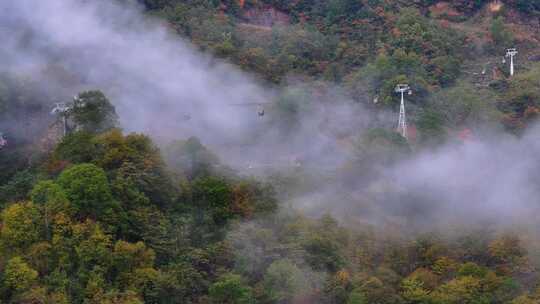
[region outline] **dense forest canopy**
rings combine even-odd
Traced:
[[[465,1],[311,0],[287,1],[275,0],[22,0],[0,1],[0,131],[7,142],[0,146],[0,303],[96,303],[291,304],[314,303],[343,304],[540,304],[540,239],[537,220],[540,213],[540,145],[537,120],[540,109],[540,1],[508,0]],[[408,83],[412,94],[405,94],[408,127],[406,137],[396,131],[400,101],[395,86]],[[513,76],[505,56],[508,48],[518,49]]]

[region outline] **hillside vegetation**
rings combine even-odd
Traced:
[[[535,1],[365,1],[346,0],[324,1],[235,1],[200,1],[144,0],[151,13],[165,18],[173,30],[189,39],[202,50],[227,59],[271,82],[283,85],[291,74],[345,86],[352,98],[366,102],[378,97],[380,107],[396,107],[393,89],[397,83],[408,82],[415,93],[411,101],[424,109],[429,109],[444,117],[441,121],[446,128],[467,125],[467,105],[462,105],[462,115],[450,117],[430,102],[430,97],[450,87],[459,98],[471,89],[477,91],[480,104],[473,106],[479,111],[497,110],[500,115],[496,121],[515,132],[521,131],[538,110],[537,105],[521,93],[502,92],[501,88],[512,88],[514,80],[508,78],[509,66],[500,62],[509,47],[517,47],[520,51],[518,69],[529,72],[528,77],[538,68],[532,61],[538,60],[537,48],[540,40],[538,31],[540,4]],[[421,113],[416,113],[415,120],[422,120]],[[433,132],[423,130],[426,137]]]
[[[540,242],[537,219],[538,196],[530,199],[535,207],[525,211],[528,220],[505,225],[477,220],[459,222],[444,218],[430,213],[445,193],[425,194],[422,189],[404,190],[409,183],[388,178],[388,169],[403,161],[449,145],[463,146],[483,132],[518,141],[533,128],[540,111],[540,1],[510,0],[506,1],[268,0],[140,0],[145,15],[164,23],[171,32],[191,42],[201,51],[233,64],[277,92],[269,113],[279,113],[280,132],[287,133],[314,99],[329,99],[334,89],[374,113],[396,113],[399,100],[393,89],[399,83],[409,83],[414,93],[407,97],[411,128],[416,134],[407,141],[390,126],[376,122],[365,132],[349,131],[337,135],[350,157],[330,172],[311,169],[297,161],[289,168],[254,177],[243,173],[196,137],[180,138],[164,143],[145,134],[123,132],[114,102],[98,88],[77,93],[66,116],[66,136],[61,118],[50,125],[49,107],[56,95],[41,88],[40,81],[13,74],[0,75],[0,119],[18,126],[5,129],[8,145],[0,150],[0,303],[84,303],[281,304],[285,303],[372,304],[540,304]],[[331,188],[324,204],[335,206],[348,205],[339,217],[323,211],[313,216],[291,202],[318,199],[311,194]],[[508,177],[537,190],[540,179],[527,162],[522,169],[526,178]],[[518,48],[516,75],[510,78],[508,64],[501,61],[510,46]],[[450,189],[469,176],[465,174],[445,181]],[[491,207],[469,200],[463,204],[473,205],[489,214]],[[532,137],[531,151],[539,149],[537,137]],[[466,193],[477,185],[468,185],[459,191]]]

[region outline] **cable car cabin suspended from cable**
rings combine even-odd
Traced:
[[[256,102],[252,103],[239,103],[229,104],[232,106],[256,106],[257,108],[257,113],[258,117],[264,117],[266,113],[265,107],[264,105],[270,103],[263,103]]]

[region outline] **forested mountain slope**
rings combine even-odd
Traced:
[[[431,96],[448,87],[455,87],[456,93],[466,94],[467,89],[480,90],[483,98],[494,100],[495,105],[484,105],[498,108],[506,127],[517,130],[522,128],[530,114],[536,112],[536,106],[525,101],[526,97],[510,92],[499,92],[497,88],[509,86],[508,69],[501,61],[508,47],[519,47],[518,69],[526,71],[535,70],[534,61],[538,60],[539,27],[538,12],[540,5],[534,1],[294,1],[149,1],[143,1],[153,14],[157,14],[166,19],[175,31],[189,39],[202,49],[229,60],[245,69],[256,73],[268,81],[283,84],[291,74],[342,84],[356,100],[379,98],[384,106],[395,105],[393,89],[397,82],[410,82],[416,93],[412,102],[423,104]],[[463,117],[445,117],[448,124],[462,123]],[[441,109],[432,109],[442,115]]]
[[[0,142],[0,303],[262,303],[427,304],[540,303],[540,237],[537,230],[540,207],[540,146],[537,119],[540,109],[540,7],[539,1],[233,0],[92,0],[0,1],[0,130],[5,141]],[[396,131],[400,98],[393,89],[400,83],[409,83],[413,94],[405,96],[409,125],[406,139]],[[517,48],[515,75],[509,75],[509,60],[502,61],[508,48]]]

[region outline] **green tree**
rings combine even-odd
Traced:
[[[69,204],[69,202],[66,194],[60,186],[53,181],[49,180],[45,180],[37,183],[32,190],[30,196],[32,202],[40,205],[44,205],[49,204],[50,206],[58,211],[65,211]]]
[[[93,219],[105,219],[112,216],[116,205],[113,199],[107,178],[103,169],[91,164],[75,165],[63,171],[60,175],[57,182],[63,189],[66,193],[69,200],[73,205],[79,217],[84,218],[89,217]]]
[[[252,295],[251,288],[244,283],[241,276],[233,274],[227,274],[218,279],[218,281],[211,285],[209,289],[209,296],[212,302],[218,304],[242,304],[255,303]]]
[[[461,276],[469,276],[479,278],[483,278],[487,273],[487,269],[473,262],[468,262],[461,265],[458,270],[458,275]]]
[[[278,204],[277,200],[275,196],[275,191],[271,184],[258,182],[255,180],[246,180],[235,184],[232,189],[233,195],[232,212],[245,218],[248,218],[254,215],[267,215],[271,214],[277,210]]]
[[[426,110],[428,111],[422,111],[416,123],[418,130],[420,134],[420,140],[424,143],[428,143],[437,145],[443,143],[446,139],[447,135],[446,130],[444,126],[444,121],[443,117],[440,113],[433,111]]]
[[[396,304],[402,302],[402,298],[399,295],[398,291],[393,289],[392,285],[383,283],[379,278],[375,277],[370,277],[361,283],[360,287],[356,290],[365,297],[367,303]]]
[[[429,303],[429,292],[424,286],[424,282],[416,279],[404,279],[401,286],[402,290],[401,293],[404,299],[410,303]]]
[[[97,149],[96,144],[94,140],[94,135],[88,132],[81,131],[79,132],[70,133],[63,137],[62,139],[55,149],[55,157],[62,160],[66,160],[73,163],[79,163],[92,162],[97,155]]]
[[[367,304],[369,303],[362,291],[358,289],[354,289],[350,294],[348,300],[347,299],[347,304]]]
[[[176,219],[174,226],[171,222],[172,220],[168,217],[155,206],[137,207],[127,212],[129,221],[129,229],[127,235],[127,239],[141,240],[155,251],[159,262],[163,263],[163,259],[169,258],[172,256],[176,256],[183,247],[187,245],[187,231],[186,224],[182,222],[182,218]]]
[[[78,94],[73,101],[73,107],[71,111],[71,117],[79,130],[82,130],[87,132],[98,133],[111,129],[117,126],[118,122],[118,117],[116,113],[115,108],[101,91],[86,91]]]
[[[327,301],[331,303],[341,303],[345,304],[349,298],[350,290],[352,286],[350,279],[350,275],[348,271],[344,270],[340,270],[333,275],[329,275],[326,279],[324,286],[324,294]]]
[[[318,271],[326,271],[335,272],[344,267],[346,262],[343,256],[344,248],[347,242],[347,233],[339,227],[337,221],[329,215],[325,215],[321,219],[313,232],[306,236],[306,240],[302,244],[307,253],[306,257],[306,261],[310,264],[312,268]]]
[[[158,288],[163,295],[161,298],[165,298],[169,297],[180,299],[188,303],[196,303],[196,299],[205,294],[206,294],[210,285],[209,278],[209,274],[201,269],[200,271],[196,266],[201,266],[211,268],[211,265],[206,264],[204,259],[202,260],[195,260],[173,263],[167,266],[163,275],[158,281]]]
[[[521,131],[528,125],[537,121],[538,115],[540,112],[540,90],[537,84],[540,79],[540,65],[534,63],[529,71],[515,75],[508,84],[510,85],[504,93],[503,98],[505,101],[500,103],[499,106],[503,112],[507,115],[503,120],[503,122],[510,131]]]
[[[490,31],[495,47],[500,48],[506,48],[510,47],[513,43],[513,36],[511,32],[507,28],[505,24],[504,19],[501,15],[493,20],[490,26]]]
[[[33,269],[20,257],[17,256],[10,259],[7,263],[5,267],[4,274],[4,284],[8,287],[18,292],[22,292],[28,290],[37,280],[38,276],[38,272]]]
[[[537,304],[538,302],[538,300],[533,298],[529,295],[528,294],[524,294],[514,299],[509,303],[512,304]]]
[[[120,130],[114,129],[95,137],[99,152],[95,158],[95,163],[106,170],[111,177],[115,197],[122,202],[124,208],[129,209],[152,203],[162,207],[170,206],[177,194],[176,188],[157,147],[153,143],[148,136],[140,134],[131,134],[124,136]]]
[[[2,225],[0,229],[0,238],[5,250],[14,251],[27,248],[35,242],[39,240],[40,234],[40,217],[38,208],[31,202],[19,203],[13,204],[3,210],[1,214]]]
[[[442,285],[431,294],[431,298],[435,303],[462,304],[486,304],[491,303],[489,296],[482,292],[482,284],[480,279],[470,276],[463,276],[452,280]]]
[[[201,143],[199,139],[195,137],[191,137],[188,139],[175,141],[168,146],[164,151],[165,159],[170,168],[179,174],[185,175],[189,179],[195,179],[198,177],[206,176],[213,172],[216,166],[220,164],[218,157],[204,146]]]
[[[263,286],[264,284],[265,291],[273,301],[280,303],[291,300],[295,295],[302,294],[307,294],[309,290],[309,283],[307,278],[304,274],[304,272],[288,259],[283,259],[274,262],[269,266],[264,277]]]
[[[141,278],[137,275],[143,273],[142,270],[152,269],[155,259],[155,254],[153,250],[146,248],[145,244],[141,242],[134,243],[134,244],[123,241],[117,241],[114,246],[113,257],[113,264],[117,277],[116,281],[123,287],[136,287],[136,283],[140,283]]]
[[[12,202],[17,201],[24,200],[28,198],[28,194],[36,181],[36,177],[34,173],[33,173],[28,170],[24,170],[18,172],[10,178],[8,182],[0,186],[0,203]]]
[[[73,227],[73,238],[79,242],[75,247],[75,252],[77,255],[78,264],[82,267],[81,271],[86,271],[98,267],[104,270],[111,266],[113,257],[112,254],[112,243],[111,236],[104,232],[100,225],[90,221],[83,222],[85,223],[78,224]]]
[[[489,253],[497,263],[515,263],[519,261],[523,256],[525,256],[527,251],[524,247],[521,241],[517,235],[503,235],[493,240],[489,245],[488,249]]]
[[[407,52],[413,52],[419,54],[424,54],[428,59],[446,55],[454,55],[458,46],[458,42],[464,38],[455,31],[451,29],[441,27],[433,21],[426,18],[420,14],[417,10],[411,8],[401,9],[399,18],[396,23],[397,33],[392,36],[392,43],[395,49],[402,48]]]
[[[86,283],[82,292],[84,296],[84,303],[95,304],[102,303],[106,303],[105,293],[106,291],[106,282],[103,273],[104,272],[102,268],[98,266],[96,266],[89,272],[84,275],[87,276]]]
[[[355,147],[355,157],[357,162],[373,164],[381,163],[382,164],[391,164],[410,152],[410,148],[407,142],[399,133],[389,130],[377,128],[369,130],[354,143]]]
[[[225,224],[228,220],[233,218],[234,214],[232,208],[232,191],[228,182],[222,178],[214,177],[198,178],[193,184],[193,198],[196,208],[201,208],[210,212],[212,218],[215,224],[220,225]]]
[[[50,236],[50,225],[53,219],[58,213],[62,212],[69,216],[73,215],[73,210],[65,192],[60,186],[53,181],[49,180],[45,180],[37,183],[32,190],[31,197],[32,202],[39,206],[45,227],[47,238]]]
[[[483,91],[479,91],[473,86],[468,83],[459,81],[454,87],[445,90],[441,90],[432,95],[429,99],[428,109],[436,112],[443,117],[443,122],[454,128],[462,127],[463,125],[471,127],[488,124],[496,125],[501,116],[501,114],[497,108],[495,103],[490,100],[495,100],[495,96]]]

